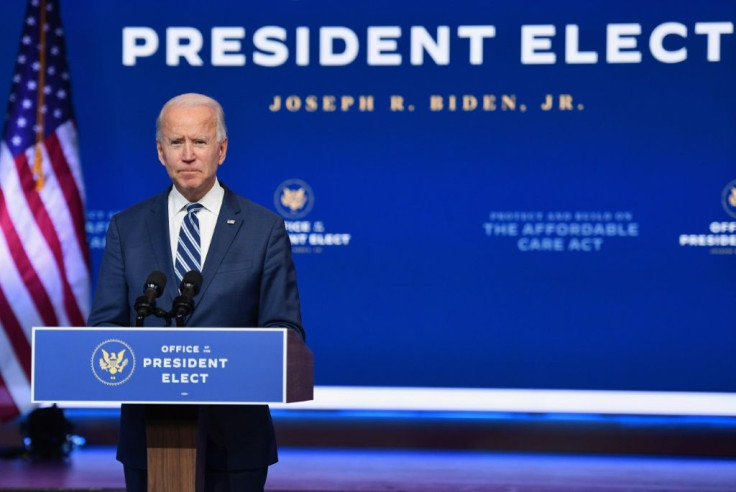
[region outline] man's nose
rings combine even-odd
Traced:
[[[195,159],[194,149],[192,143],[190,142],[185,142],[183,146],[182,159],[185,161],[191,161]]]

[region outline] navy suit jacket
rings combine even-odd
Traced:
[[[195,309],[188,319],[187,327],[286,327],[296,330],[303,336],[296,276],[289,239],[282,220],[278,215],[235,194],[223,185],[225,193],[208,253],[202,270],[203,281],[200,292],[195,298]],[[168,210],[169,187],[165,192],[113,216],[109,228],[94,301],[88,322],[88,326],[135,326],[134,302],[143,292],[144,283],[151,272],[158,270],[165,273],[168,282],[156,305],[168,309],[178,292],[170,245]],[[206,467],[215,470],[232,470],[265,467],[277,461],[276,443],[268,406],[211,405],[202,407],[206,420],[207,436]],[[121,412],[121,429],[117,458],[127,466],[143,469],[146,465],[145,405],[123,405]],[[146,319],[146,326],[163,326],[163,320],[151,316]],[[171,406],[172,415],[177,412],[178,406]]]

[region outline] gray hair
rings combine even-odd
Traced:
[[[166,110],[171,107],[196,107],[205,106],[210,108],[215,112],[216,122],[216,138],[218,142],[222,142],[227,136],[227,129],[225,123],[224,112],[221,105],[214,99],[205,95],[194,93],[186,93],[174,97],[165,103],[160,112],[156,121],[156,140],[160,142],[162,138],[163,117]]]

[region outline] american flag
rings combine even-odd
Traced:
[[[89,310],[90,294],[89,252],[85,234],[84,190],[77,146],[77,133],[72,106],[70,86],[58,0],[28,0],[0,149],[0,420],[9,420],[30,409],[31,326],[84,326]]]

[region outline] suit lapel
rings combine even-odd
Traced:
[[[168,197],[171,187],[169,187],[165,192],[156,197],[145,219],[148,232],[151,243],[151,251],[154,258],[157,269],[164,273],[168,280],[161,298],[159,304],[165,306],[170,306],[175,296],[178,295],[178,287],[173,266],[169,229],[168,204]]]
[[[203,282],[199,296],[198,305],[202,302],[207,290],[224,258],[243,223],[243,219],[240,207],[234,194],[226,187],[222,185],[225,191],[221,208],[217,220],[213,235],[204,265],[203,272]]]

